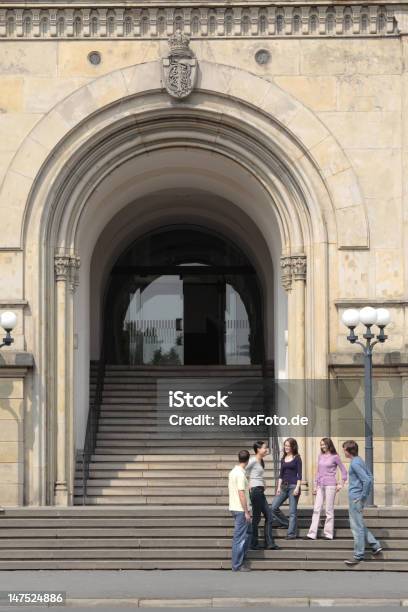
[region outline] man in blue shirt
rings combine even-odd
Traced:
[[[348,489],[349,499],[349,516],[350,526],[354,540],[354,554],[352,559],[344,561],[349,566],[354,566],[364,559],[366,541],[371,546],[373,556],[378,555],[382,550],[381,544],[368,529],[364,522],[363,509],[372,486],[373,486],[373,476],[366,466],[362,458],[358,456],[358,444],[353,440],[347,440],[343,445],[345,456],[351,460],[349,470],[349,485]]]

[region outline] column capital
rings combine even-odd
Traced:
[[[299,255],[281,256],[280,260],[282,284],[286,291],[290,291],[292,287],[292,282],[301,280],[302,281],[306,281],[307,260],[306,255],[300,253]]]
[[[281,256],[280,261],[282,285],[286,292],[290,291],[292,284],[292,264],[290,256]]]
[[[70,288],[74,293],[78,284],[78,272],[80,265],[80,258],[74,254],[57,252],[54,257],[54,265],[56,282],[69,282]]]
[[[66,254],[57,253],[54,258],[54,262],[55,274],[56,281],[66,281],[68,277],[69,273],[70,265],[70,256]]]
[[[292,256],[292,273],[295,280],[306,280],[307,260],[306,255],[298,255]]]

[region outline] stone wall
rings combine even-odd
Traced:
[[[26,368],[8,367],[1,357],[0,364],[0,504],[6,506],[15,506],[24,504],[25,444],[24,426],[25,408],[25,384]]]
[[[377,352],[395,355],[395,371],[404,386],[405,380],[398,364],[408,344],[407,308],[408,300],[407,242],[408,190],[406,180],[408,165],[408,54],[406,13],[397,5],[381,14],[368,14],[367,34],[354,6],[350,13],[350,31],[346,12],[335,9],[335,31],[329,29],[328,15],[317,12],[317,31],[313,29],[313,13],[300,11],[300,28],[298,32],[294,12],[282,11],[283,30],[279,31],[279,14],[267,15],[267,34],[263,35],[262,13],[249,13],[249,34],[245,34],[245,14],[233,15],[235,26],[231,34],[218,13],[214,32],[208,11],[200,16],[200,32],[193,36],[191,46],[198,60],[238,68],[273,83],[308,109],[331,134],[342,151],[334,163],[318,151],[319,142],[313,144],[319,172],[343,193],[344,207],[336,212],[338,227],[328,237],[330,274],[328,280],[329,326],[320,332],[327,335],[329,352],[345,362],[356,350],[348,345],[340,319],[343,309],[352,306],[360,307],[368,303],[391,308],[393,321],[388,330],[390,338]],[[0,185],[16,153],[32,129],[47,115],[59,130],[61,119],[51,114],[55,105],[80,88],[115,70],[160,59],[167,50],[166,36],[154,34],[154,15],[149,11],[147,30],[135,19],[128,37],[120,35],[121,27],[126,35],[125,15],[114,14],[113,31],[108,29],[109,14],[99,15],[97,26],[92,26],[92,13],[75,26],[76,14],[67,12],[63,30],[58,30],[56,16],[51,16],[47,32],[40,12],[30,14],[30,31],[24,20],[27,15],[0,12]],[[18,311],[19,321],[14,349],[35,352],[35,335],[39,322],[32,318],[31,305],[26,303],[26,283],[37,285],[36,260],[32,262],[33,277],[24,279],[24,238],[19,227],[9,242],[19,194],[33,183],[33,164],[37,154],[54,135],[51,131],[41,136],[42,144],[32,141],[32,150],[22,159],[0,210],[6,243],[0,237],[0,307]],[[23,461],[24,372],[0,367],[0,503],[23,503]],[[404,482],[407,463],[404,437],[382,445],[380,435],[376,447],[376,483],[383,484],[378,503],[408,503],[408,494]],[[358,226],[351,206],[362,192],[368,234],[357,248],[337,249],[338,237],[344,227]],[[28,458],[39,412],[32,416],[25,452]],[[358,177],[353,188],[345,178],[349,167]],[[231,83],[230,91],[245,90],[246,83]],[[89,53],[100,52],[100,63],[91,63]],[[310,137],[308,125],[302,125],[304,142]],[[26,409],[30,414],[31,398],[26,391]],[[112,80],[112,89],[119,88],[117,73]],[[81,100],[86,107],[89,91],[85,90]],[[166,32],[171,33],[174,23],[167,20]],[[262,50],[262,63],[256,62],[256,53]],[[105,91],[106,103],[110,102],[110,91]],[[291,124],[299,130],[294,114]],[[82,133],[86,140],[86,123]],[[71,108],[73,118],[77,109]]]

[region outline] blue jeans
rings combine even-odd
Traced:
[[[258,544],[258,526],[261,519],[261,515],[263,514],[265,518],[264,534],[265,546],[275,546],[274,538],[272,532],[272,521],[271,512],[264,491],[264,487],[257,486],[251,489],[250,494],[253,518],[252,521],[252,540],[251,545],[255,548]]]
[[[374,551],[380,547],[380,543],[368,529],[365,525],[363,514],[363,503],[359,500],[355,501],[349,497],[349,516],[350,526],[354,540],[354,557],[360,560],[364,559],[365,547],[366,541]]]
[[[244,512],[232,511],[231,513],[234,519],[234,528],[232,546],[232,569],[236,571],[241,567],[244,561],[245,557],[250,545],[252,533],[252,524],[246,520]]]
[[[274,498],[271,505],[272,518],[283,526],[288,528],[287,536],[297,536],[297,506],[300,495],[297,496],[293,495],[296,485],[290,485],[286,486],[282,485],[281,489],[281,493]],[[280,507],[289,497],[289,521],[280,509]]]

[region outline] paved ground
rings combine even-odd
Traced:
[[[197,570],[191,571],[182,570],[162,571],[76,571],[20,571],[0,572],[0,591],[8,590],[25,590],[66,591],[68,598],[123,598],[127,597],[142,598],[164,598],[253,597],[358,597],[408,598],[408,582],[406,573],[386,572],[348,572],[260,571],[243,574],[226,571]]]

